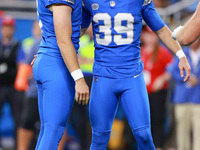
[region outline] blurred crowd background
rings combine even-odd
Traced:
[[[40,124],[37,103],[37,89],[33,77],[30,63],[37,51],[41,39],[40,34],[40,29],[36,20],[36,7],[35,0],[0,0],[0,150],[34,150],[37,138],[40,128]],[[141,58],[144,63],[144,72],[145,80],[149,97],[151,116],[152,133],[155,145],[157,150],[200,150],[200,85],[199,81],[200,77],[200,40],[198,40],[192,45],[188,47],[183,47],[184,50],[192,69],[192,76],[188,82],[184,83],[180,75],[178,67],[178,60],[162,43],[157,37],[148,27],[144,25],[141,37]],[[84,106],[74,103],[74,104],[65,132],[58,149],[61,150],[88,150],[91,138],[91,130],[88,113],[88,106]],[[154,0],[154,3],[159,13],[165,22],[172,30],[181,24],[183,25],[191,16],[195,10],[199,0]],[[111,136],[108,146],[108,150],[137,150],[137,146],[121,107],[119,106],[113,125]],[[80,46],[78,58],[87,83],[91,88],[94,52],[92,27],[90,26],[85,35],[80,38]]]

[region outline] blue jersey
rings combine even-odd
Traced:
[[[61,57],[61,54],[58,46],[57,43],[54,27],[53,20],[53,14],[48,8],[50,5],[55,4],[65,4],[73,8],[72,15],[71,20],[72,18],[72,36],[71,38],[74,46],[76,50],[77,51],[79,47],[79,41],[80,31],[81,19],[82,1],[83,0],[38,0],[37,3],[37,10],[38,20],[40,27],[42,31],[42,40],[39,49],[38,53],[44,53],[48,55],[59,57]]]
[[[90,20],[92,20],[94,36],[95,48],[95,52],[94,75],[102,76],[112,78],[124,78],[133,76],[139,74],[143,69],[143,64],[140,58],[140,39],[142,27],[142,18],[147,23],[154,32],[160,29],[165,25],[156,11],[153,2],[150,0],[103,0],[99,1],[93,0],[83,0],[85,7],[83,11],[83,19],[82,28],[87,28],[89,24]]]

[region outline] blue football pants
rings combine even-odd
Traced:
[[[90,118],[92,129],[92,141],[91,145],[90,150],[106,150],[107,144],[109,140],[112,126],[115,116],[118,105],[120,103],[128,121],[138,145],[138,150],[155,150],[151,133],[150,124],[150,113],[148,96],[144,79],[142,72],[139,76],[130,78],[118,79],[114,79],[94,76],[91,93],[89,108]]]
[[[38,90],[38,105],[41,123],[41,127],[39,137],[37,143],[36,150],[57,150],[58,145],[63,135],[66,124],[74,101],[75,91],[75,85],[74,81],[69,72],[63,60],[55,57],[50,56],[43,54],[38,54],[38,55],[33,67],[33,72],[35,80],[37,84]]]

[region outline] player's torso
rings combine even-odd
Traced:
[[[45,1],[48,1],[46,0],[38,0],[37,3],[37,10],[38,20],[40,27],[42,31],[42,41],[40,47],[40,49],[46,48],[49,49],[59,49],[57,44],[55,32],[53,21],[53,14],[49,9],[45,7]],[[78,50],[79,46],[80,27],[81,23],[81,15],[82,4],[82,0],[75,0],[74,3],[75,7],[72,12],[72,18],[71,16],[72,22],[72,41],[76,50]],[[60,53],[59,50],[58,52]]]
[[[95,49],[96,47],[95,54],[95,61],[101,65],[110,66],[118,66],[131,65],[137,63],[134,61],[138,61],[140,57],[140,48],[139,46],[140,42],[140,38],[142,26],[142,7],[144,0],[100,0],[102,1],[94,0],[84,0],[85,4],[89,10],[92,16],[93,28],[94,33]]]

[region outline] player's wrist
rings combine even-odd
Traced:
[[[176,53],[176,55],[179,59],[180,61],[180,59],[185,57],[186,59],[186,56],[182,49],[180,51],[179,49]]]
[[[85,79],[83,78],[81,78],[75,81],[77,83],[85,82]]]
[[[83,78],[84,78],[84,76],[81,70],[82,69],[78,69],[76,70],[72,72],[71,71],[71,75],[75,82],[76,81],[77,81]]]
[[[177,35],[180,31],[181,29],[182,31],[183,26],[180,25],[180,26],[175,29],[172,33],[173,40],[174,38],[176,40],[177,39]]]

